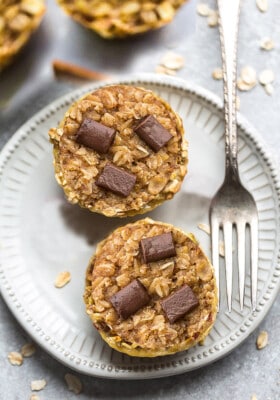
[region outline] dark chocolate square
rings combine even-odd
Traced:
[[[184,285],[169,296],[161,301],[161,305],[170,323],[174,323],[175,322],[193,309],[199,304],[198,300],[192,290],[188,285]]]
[[[94,150],[100,153],[107,153],[114,140],[116,133],[114,129],[106,126],[94,120],[89,118],[85,118],[80,127],[77,133],[76,139],[77,143],[81,144]]]
[[[143,239],[140,242],[140,247],[143,260],[146,263],[152,262],[171,257],[176,256],[176,251],[171,231],[163,234]]]
[[[107,164],[98,178],[96,182],[96,185],[108,190],[112,191],[112,192],[122,196],[127,197],[130,193],[134,186],[136,181],[136,176],[112,164]]]
[[[150,297],[146,289],[141,282],[137,278],[128,285],[122,289],[110,298],[111,303],[121,318],[126,319],[130,316],[134,314],[140,309],[147,305],[150,300]]]
[[[141,119],[139,124],[134,128],[135,132],[139,135],[141,139],[149,145],[151,149],[157,152],[168,143],[168,142],[173,136],[151,115],[149,115]]]

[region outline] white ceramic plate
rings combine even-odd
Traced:
[[[234,284],[233,310],[230,315],[226,310],[225,297],[222,293],[222,304],[218,318],[204,345],[172,356],[152,359],[131,358],[110,349],[101,339],[86,315],[82,297],[84,288],[84,276],[87,263],[94,250],[95,244],[116,227],[126,223],[128,219],[108,219],[66,203],[61,189],[55,182],[52,163],[52,148],[48,141],[48,129],[58,123],[71,103],[86,92],[99,86],[91,85],[59,99],[38,113],[15,134],[0,155],[0,282],[3,296],[14,315],[30,335],[48,352],[63,363],[83,373],[103,377],[133,379],[152,378],[181,373],[203,366],[225,355],[242,342],[257,326],[266,314],[276,297],[280,282],[279,248],[280,238],[279,218],[280,210],[280,190],[275,166],[255,131],[240,116],[238,125],[239,137],[239,157],[241,178],[256,198],[259,214],[259,254],[258,307],[253,314],[250,309],[250,282],[248,269],[246,277],[245,309],[241,314],[239,307],[236,280]],[[209,255],[209,236],[197,228],[197,223],[207,223],[210,200],[223,179],[224,167],[223,115],[221,102],[212,94],[179,80],[154,75],[145,77],[133,77],[122,82],[149,87],[167,100],[183,119],[189,146],[189,171],[181,191],[170,201],[148,214],[153,219],[169,222],[195,234]],[[71,271],[72,281],[62,289],[54,288],[54,281],[58,273],[65,270]],[[222,286],[225,279],[222,273]]]

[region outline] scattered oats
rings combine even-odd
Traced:
[[[82,389],[82,384],[80,380],[77,376],[67,373],[65,376],[65,380],[70,391],[72,391],[76,394],[77,394],[81,393]]]
[[[218,24],[218,12],[215,10],[210,10],[210,13],[207,18],[208,26],[211,27],[216,27]]]
[[[272,70],[266,69],[259,74],[259,81],[262,85],[266,85],[273,82],[274,80],[274,74]]]
[[[181,55],[171,52],[167,52],[163,57],[160,63],[162,66],[168,69],[174,70],[178,70],[184,67],[184,59]]]
[[[199,229],[203,231],[209,235],[210,235],[211,231],[210,230],[210,226],[207,224],[203,223],[199,223],[197,226]]]
[[[253,85],[255,86],[257,80],[257,76],[256,72],[253,68],[249,66],[246,66],[241,69],[241,71],[240,76],[243,82],[248,85],[252,86]]]
[[[169,69],[166,68],[165,70],[166,72],[165,73],[166,75],[175,76],[176,75],[176,71]]]
[[[205,17],[209,15],[211,10],[210,9],[208,5],[209,4],[204,3],[201,3],[197,4],[197,12],[200,16],[204,16]]]
[[[64,272],[60,272],[56,278],[55,283],[55,287],[60,288],[61,288],[67,284],[71,280],[71,276],[70,272],[66,271],[62,271]]]
[[[22,365],[23,361],[23,359],[22,355],[18,352],[11,352],[8,354],[8,358],[9,362],[13,365],[17,365],[18,366]]]
[[[161,74],[168,75],[172,75],[172,76],[176,75],[176,71],[168,69],[161,65],[158,65],[155,70],[156,73]]]
[[[166,74],[166,68],[162,67],[164,66],[158,65],[157,65],[155,69],[155,72],[159,74]]]
[[[221,257],[225,257],[225,243],[223,241],[219,241],[219,254]],[[232,251],[233,252],[235,252],[235,248],[233,246]]]
[[[30,400],[40,400],[40,398],[37,394],[33,394],[30,396]]]
[[[253,68],[249,66],[244,66],[241,71],[240,76],[237,80],[237,88],[241,91],[248,91],[250,90],[256,85],[257,81],[257,76],[256,72]]]
[[[219,252],[220,256],[225,257],[225,245],[223,241],[219,241]]]
[[[240,110],[240,97],[238,96],[236,96],[236,109],[239,110]]]
[[[268,343],[268,333],[265,331],[261,331],[259,335],[258,336],[256,343],[257,348],[258,350],[262,349],[266,347]]]
[[[222,80],[223,78],[223,72],[222,68],[218,67],[216,68],[212,71],[212,75],[213,79],[218,80]]]
[[[269,51],[275,48],[275,44],[274,42],[271,38],[265,37],[267,38],[263,38],[260,43],[260,48],[264,50]]]
[[[251,397],[251,400],[257,400],[257,397],[254,393]]]
[[[200,230],[204,231],[206,234],[210,235],[211,233],[210,226],[207,224],[203,223],[199,223],[197,226]],[[223,241],[219,241],[219,252],[220,256],[224,257],[225,255],[225,246]],[[234,249],[233,250],[234,252]]]
[[[268,83],[270,84],[266,84],[264,87],[265,91],[268,95],[272,95],[274,91],[274,86],[273,88],[272,84]]]
[[[36,349],[35,345],[32,343],[26,343],[26,344],[22,346],[21,351],[22,356],[25,357],[30,357],[35,353]]]
[[[245,82],[240,78],[238,78],[237,81],[237,88],[241,91],[248,91],[252,89],[256,84],[257,83],[253,84],[248,84]]]
[[[261,12],[266,12],[268,9],[268,0],[256,0],[256,4],[258,8]]]
[[[34,391],[39,391],[43,389],[45,388],[43,387],[45,387],[47,383],[45,379],[40,379],[42,380],[35,380],[31,382],[31,390]]]

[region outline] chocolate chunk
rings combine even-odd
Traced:
[[[173,323],[197,306],[199,303],[195,295],[192,290],[188,285],[184,285],[169,296],[161,301],[161,305],[170,323]]]
[[[141,251],[143,258],[144,262],[147,263],[171,257],[176,256],[176,251],[171,232],[170,232],[152,237],[146,238],[141,240],[140,245]]]
[[[136,180],[136,176],[128,172],[121,168],[116,167],[112,164],[107,164],[98,178],[96,182],[96,185],[111,191],[117,194],[122,196],[127,197],[133,188],[135,184]]]
[[[110,298],[111,303],[121,318],[126,319],[133,314],[146,305],[150,301],[150,297],[146,289],[141,282],[137,278],[128,285],[122,289]]]
[[[155,119],[152,115],[149,115],[141,119],[139,123],[134,130],[140,137],[144,141],[157,153],[173,136]]]
[[[93,149],[100,153],[107,153],[110,147],[113,142],[115,137],[115,133],[116,133],[114,129],[101,124],[87,117],[82,123],[77,133],[76,141],[80,144]]]

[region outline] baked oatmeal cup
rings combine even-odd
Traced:
[[[213,268],[192,234],[188,234],[169,224],[146,219],[118,228],[99,244],[89,263],[86,274],[86,286],[84,296],[87,313],[105,342],[114,349],[132,356],[143,357],[153,357],[167,355],[186,350],[204,340],[214,323],[217,311],[217,291]]]
[[[54,157],[55,175],[58,182],[63,188],[68,200],[92,211],[111,217],[123,217],[148,212],[165,201],[171,199],[180,188],[187,170],[187,144],[184,138],[184,132],[182,122],[180,118],[163,99],[151,91],[143,88],[125,85],[108,85],[88,94],[73,104],[57,128],[50,129],[49,135],[54,147]]]
[[[126,0],[111,0],[107,1],[101,0],[82,0],[74,2],[71,0],[58,0],[59,5],[63,8],[65,12],[82,25],[95,31],[101,36],[105,38],[119,38],[137,34],[161,27],[172,21],[177,11],[186,0],[134,0],[130,1]]]
[[[1,0],[0,5],[0,71],[6,66],[11,63],[14,58],[26,43],[33,32],[33,31],[37,29],[45,12],[44,0]]]

